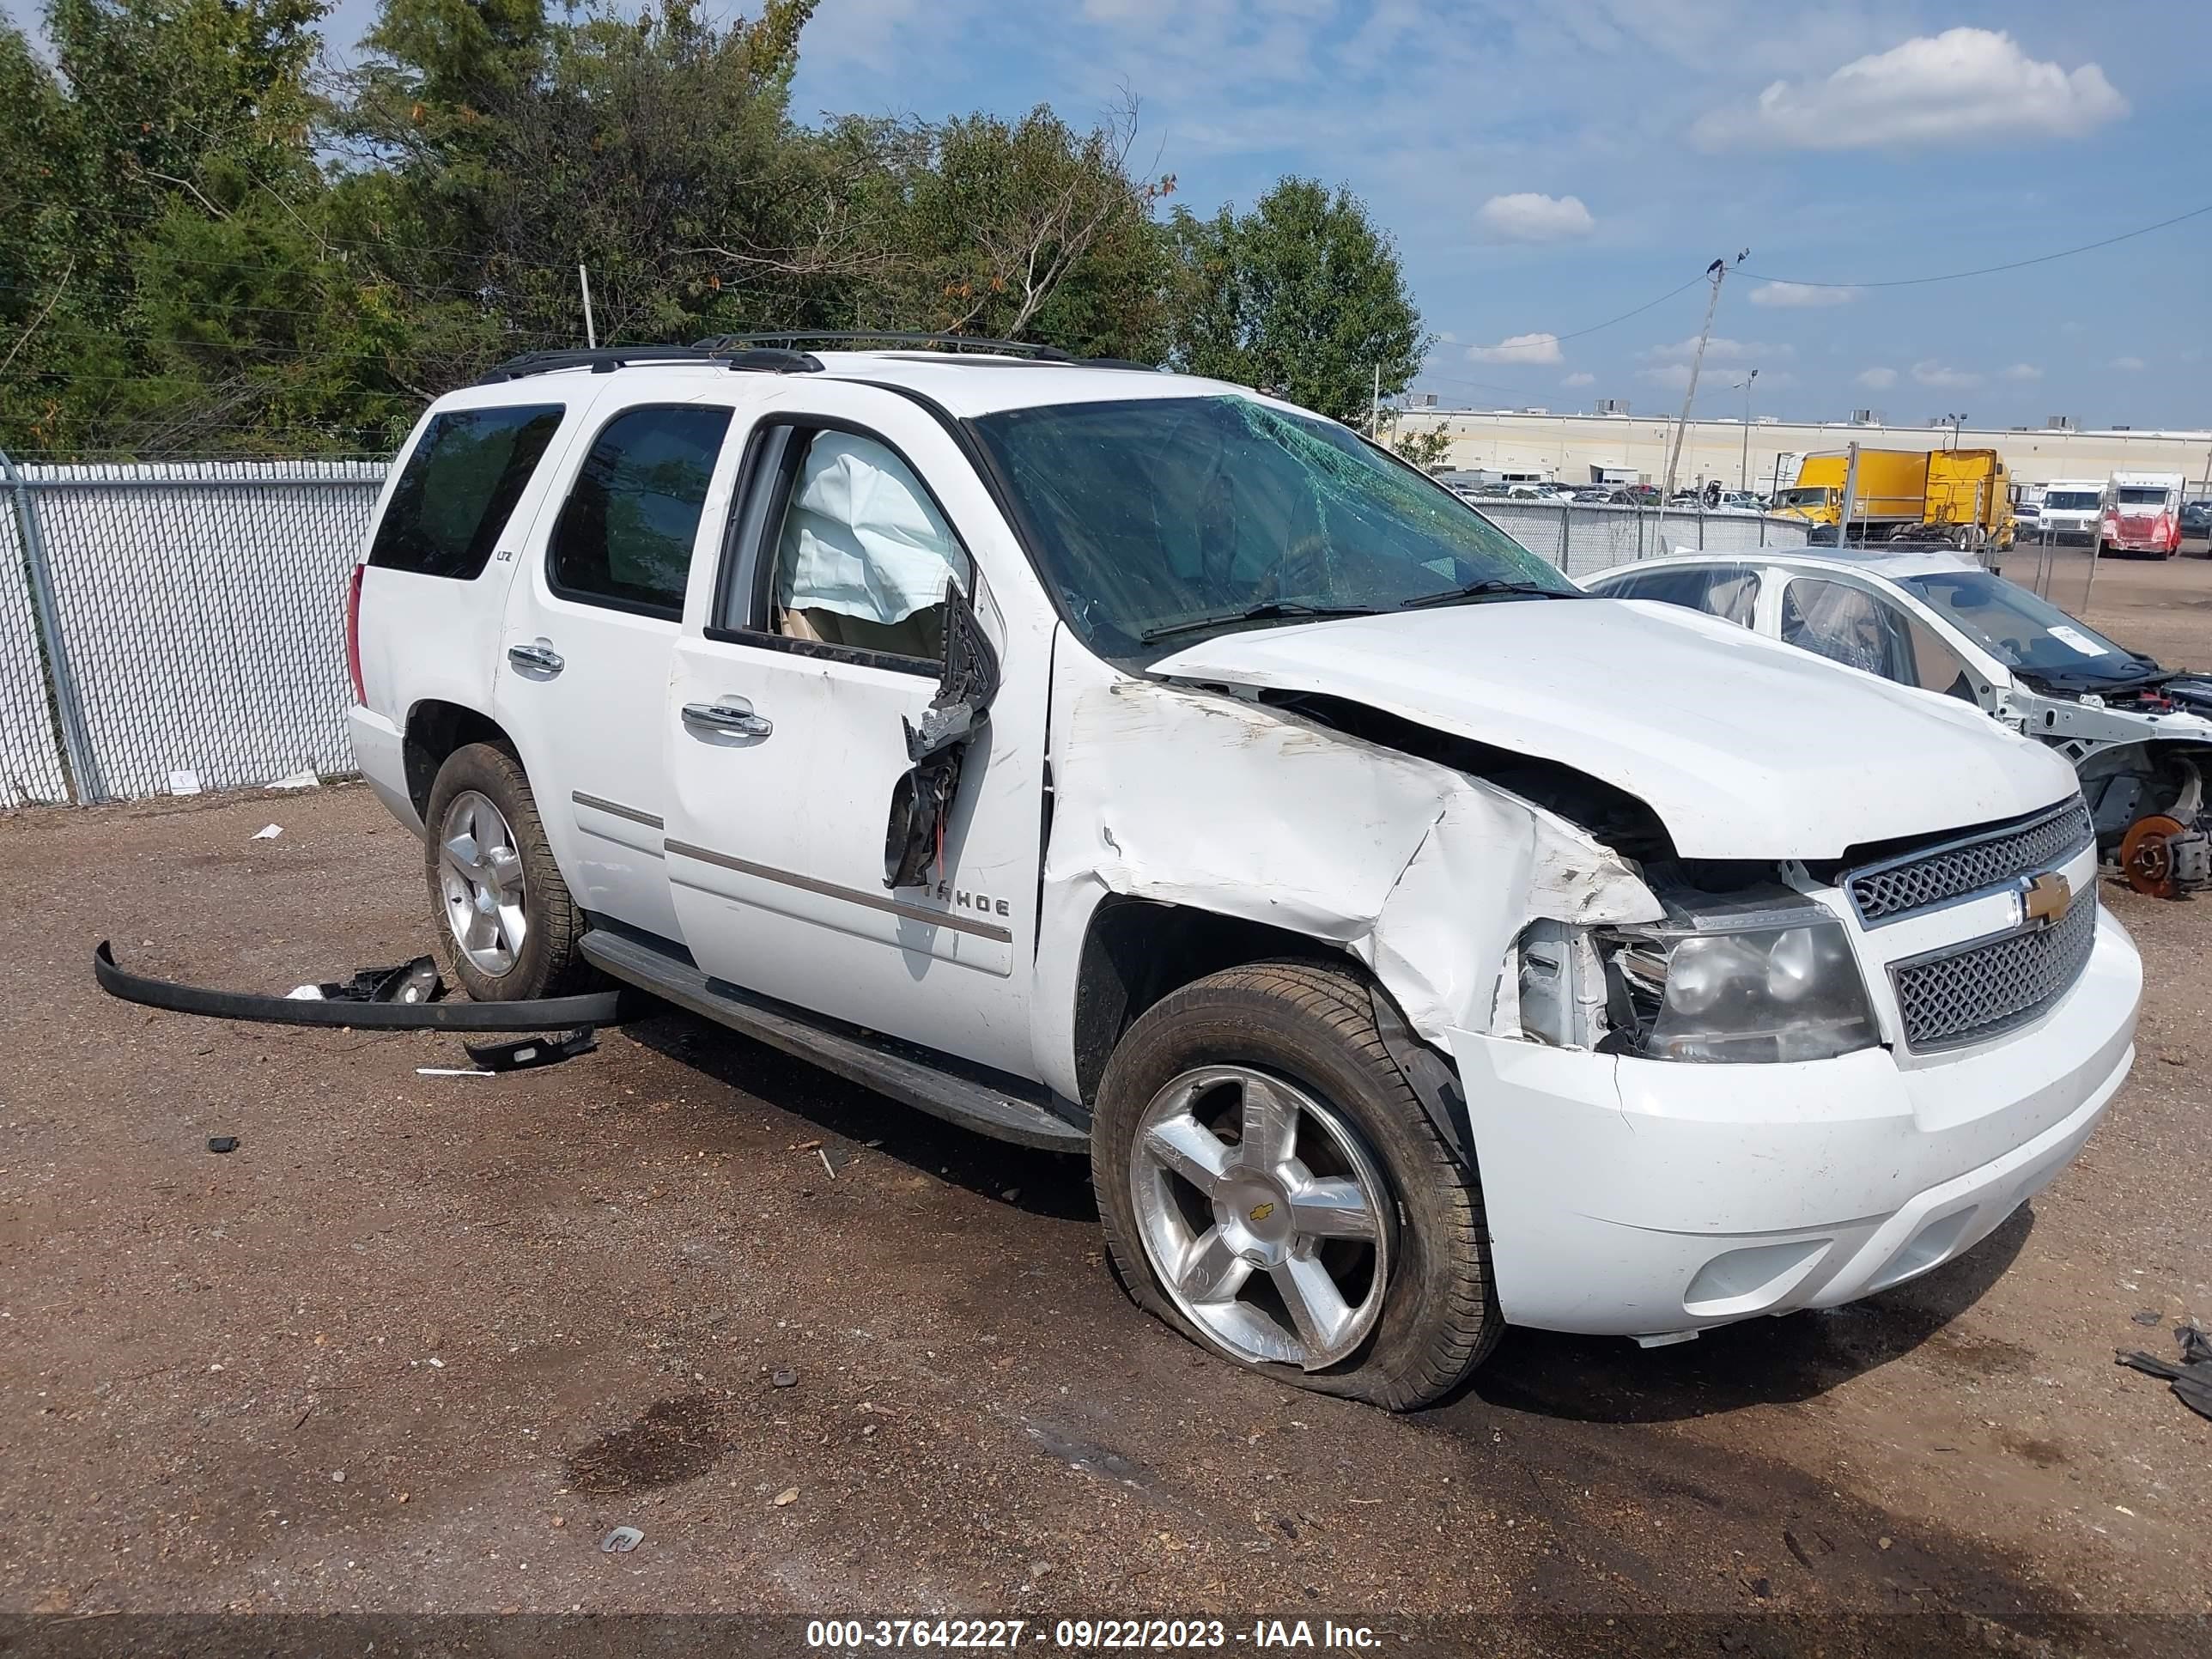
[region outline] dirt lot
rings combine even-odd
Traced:
[[[2180,556],[2170,561],[2109,558],[2096,562],[2093,583],[2090,560],[2083,550],[2050,548],[2021,546],[2004,556],[2003,574],[2045,594],[2053,603],[2087,622],[2123,645],[2151,654],[2168,667],[2212,670],[2212,562],[2203,542],[2191,538]]]
[[[2203,1501],[2212,1431],[2154,1382],[2113,1366],[2116,1346],[2171,1351],[2172,1320],[2211,1317],[2211,907],[2106,896],[2143,945],[2151,987],[2135,1075],[2080,1163],[1967,1261],[1849,1310],[1741,1326],[1672,1350],[1518,1333],[1456,1400],[1408,1419],[1284,1391],[1207,1359],[1127,1305],[1105,1269],[1083,1169],[949,1131],[802,1065],[672,1013],[605,1034],[600,1053],[550,1071],[497,1079],[420,1077],[416,1066],[461,1063],[457,1040],[228,1025],[134,1010],[98,994],[88,957],[103,936],[133,965],[200,982],[271,990],[416,953],[426,915],[416,844],[359,789],[0,818],[0,1036],[10,1058],[0,1105],[0,1613],[764,1611],[812,1615],[1194,1613],[1347,1619],[1486,1650],[1679,1639],[1686,1652],[1965,1646],[2172,1651],[2203,1638],[2212,1565]],[[2203,663],[2212,565],[2102,571],[2096,622],[2171,659]],[[2205,598],[2136,597],[2183,573]],[[617,1523],[645,1534],[630,1554],[597,1547]]]

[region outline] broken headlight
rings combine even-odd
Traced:
[[[1620,1048],[1651,1058],[1698,1061],[1771,1062],[1824,1059],[1875,1045],[1878,1036],[1864,982],[1841,922],[1824,910],[1808,906],[1716,927],[1692,921],[1613,930],[1597,943],[1607,968]]]
[[[1703,1062],[1773,1062],[1822,1059],[1872,1046],[1879,1040],[1865,986],[1843,926],[1831,913],[1786,890],[1727,896],[1676,894],[1668,920],[1646,925],[1584,929],[1554,922],[1534,923],[1521,939],[1516,992],[1521,1025],[1528,1035],[1553,1044],[1650,1058]]]

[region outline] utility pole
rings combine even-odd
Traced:
[[[587,348],[596,349],[596,333],[587,271],[585,264],[580,262],[578,269],[586,336]]]
[[[1380,366],[1379,362],[1374,367],[1373,389],[1370,404],[1370,437],[1379,443],[1380,440],[1379,417],[1380,402]]]
[[[1662,517],[1673,495],[1686,425],[1695,398],[1696,389],[1722,287],[1729,263],[1724,257],[1713,261],[1707,271],[1711,285],[1707,310],[1690,369],[1685,398],[1669,454],[1660,506]],[[1737,256],[1737,264],[1747,256],[1747,249]]]
[[[1742,438],[1742,453],[1740,466],[1739,491],[1747,493],[1747,476],[1749,432],[1751,422],[1751,389],[1759,371],[1755,367],[1749,373],[1747,379],[1739,388],[1745,392]]]

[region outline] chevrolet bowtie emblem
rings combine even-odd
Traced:
[[[1275,1206],[1271,1202],[1263,1202],[1250,1211],[1250,1219],[1254,1224],[1263,1223],[1273,1212]]]
[[[2022,893],[2024,921],[2045,926],[2052,926],[2063,920],[2070,909],[2073,896],[2069,883],[2063,874],[2048,872],[2039,875],[2027,883]]]

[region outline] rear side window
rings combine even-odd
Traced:
[[[371,548],[369,565],[459,580],[478,576],[564,415],[561,404],[452,410],[434,416],[405,463]]]
[[[549,550],[548,577],[554,592],[567,599],[673,618],[680,616],[693,550],[709,481],[732,414],[730,408],[689,405],[633,409],[611,420],[593,442],[556,525]]]

